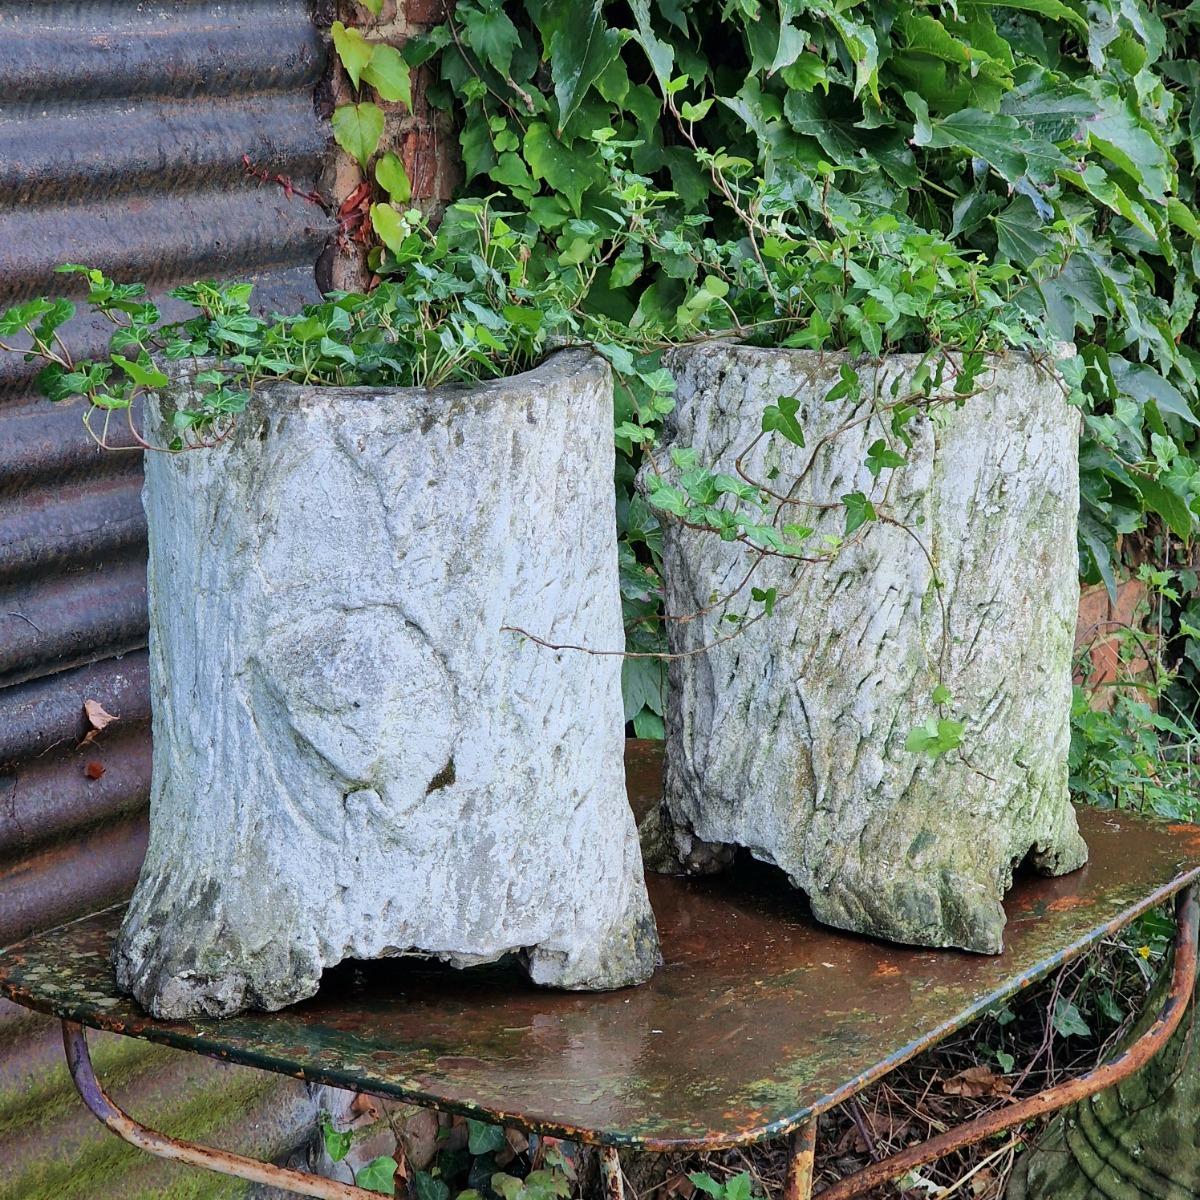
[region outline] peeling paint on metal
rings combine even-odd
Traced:
[[[754,864],[727,876],[700,880],[656,878],[651,889],[666,962],[648,985],[600,996],[538,991],[504,965],[458,972],[417,960],[348,964],[328,973],[317,998],[286,1010],[219,1021],[153,1021],[114,989],[109,957],[121,910],[117,907],[0,954],[0,990],[19,1002],[69,1020],[303,1078],[584,1140],[654,1150],[719,1148],[780,1136],[841,1101],[929,1045],[1069,960],[1200,875],[1195,829],[1089,810],[1079,814],[1093,855],[1088,867],[1068,877],[1021,879],[1008,900],[1008,948],[1002,956],[983,956],[891,946],[816,926],[778,873]],[[633,775],[649,786],[652,768]]]

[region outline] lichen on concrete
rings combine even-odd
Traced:
[[[864,525],[826,565],[767,558],[754,570],[753,586],[778,592],[776,612],[728,640],[727,614],[750,610],[749,588],[692,620],[667,622],[671,651],[665,804],[681,861],[704,870],[721,864],[719,847],[740,846],[786,870],[822,922],[903,942],[997,953],[1004,937],[1002,899],[1021,860],[1051,875],[1079,868],[1087,857],[1067,794],[1071,656],[1078,595],[1076,552],[1078,416],[1048,369],[1016,354],[990,359],[977,396],[912,418],[910,450],[895,438],[878,406],[906,394],[916,355],[856,364],[864,386],[862,399],[825,402],[846,357],[720,343],[680,349],[670,359],[679,381],[678,405],[668,420],[667,444],[695,448],[700,462],[728,472],[760,431],[763,409],[782,395],[797,397],[808,447],[766,438],[743,460],[747,474],[785,492],[803,475],[784,520],[816,528],[811,545],[845,530],[843,509],[819,506],[859,490],[892,520]],[[735,589],[752,561],[745,546],[668,522],[663,533],[667,612],[694,615]],[[904,748],[909,732],[935,714],[962,719],[966,726],[961,749],[933,758]],[[882,437],[908,464],[873,479],[865,464],[868,447]],[[941,682],[953,699],[939,710],[932,695]],[[857,417],[858,422],[822,445],[821,438]]]
[[[150,849],[115,955],[119,982],[157,1016],[225,1015],[246,1007],[277,1008],[314,993],[324,968],[344,959],[420,953],[465,966],[519,951],[539,984],[582,989],[618,987],[647,978],[658,957],[633,820],[625,796],[619,659],[547,650],[505,627],[520,627],[551,641],[619,646],[622,635],[615,540],[611,377],[602,359],[567,351],[526,375],[471,387],[434,390],[273,386],[260,390],[228,439],[210,450],[148,456],[144,498],[149,520],[154,767]]]

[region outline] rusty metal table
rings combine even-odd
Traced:
[[[1007,950],[995,957],[897,947],[819,927],[776,872],[757,866],[704,880],[650,879],[665,961],[649,984],[605,995],[541,991],[504,964],[458,972],[416,958],[343,965],[327,974],[318,997],[276,1013],[184,1022],[152,1020],[114,988],[109,956],[122,909],[108,909],[0,952],[0,994],[64,1021],[69,1060],[88,1106],[117,1133],[149,1151],[317,1196],[344,1198],[372,1195],[347,1185],[173,1141],[139,1125],[108,1101],[91,1071],[82,1026],[107,1030],[250,1066],[602,1146],[608,1184],[620,1191],[619,1146],[652,1151],[722,1149],[792,1135],[794,1148],[787,1189],[791,1200],[810,1194],[816,1117],[1158,904],[1176,897],[1179,916],[1171,996],[1147,1034],[1124,1054],[1086,1077],[1016,1103],[826,1188],[822,1196],[843,1200],[943,1153],[1101,1089],[1147,1060],[1176,1027],[1190,998],[1196,967],[1196,905],[1192,886],[1200,873],[1200,828],[1087,810],[1079,814],[1092,859],[1084,870],[1060,879],[1020,879],[1008,900]]]

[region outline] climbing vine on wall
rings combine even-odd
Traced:
[[[412,109],[411,69],[399,50],[384,41],[368,36],[359,29],[335,20],[330,30],[333,47],[353,91],[353,98],[335,108],[331,118],[334,136],[339,146],[358,163],[366,177],[373,177],[387,199],[371,207],[372,221],[376,228],[387,228],[399,221],[402,209],[411,199],[411,184],[401,158],[390,150],[376,157],[384,136],[385,112],[371,96]],[[365,6],[373,17],[378,17],[383,0],[371,0]]]

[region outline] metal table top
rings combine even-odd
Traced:
[[[830,1108],[997,1003],[1051,971],[1200,876],[1200,828],[1086,809],[1079,820],[1092,854],[1088,867],[1066,878],[1019,880],[1008,900],[1007,950],[993,957],[892,946],[817,926],[779,873],[756,865],[705,881],[652,877],[650,887],[666,960],[653,979],[641,987],[599,995],[536,990],[517,969],[503,965],[456,971],[418,959],[346,964],[327,973],[318,997],[276,1013],[186,1022],[154,1021],[115,990],[108,957],[123,910],[111,908],[0,952],[0,993],[25,1006],[83,1024],[278,1072],[575,1138],[653,1150],[726,1147],[783,1135],[812,1114]],[[643,746],[631,762],[631,781],[644,803],[655,773]]]

